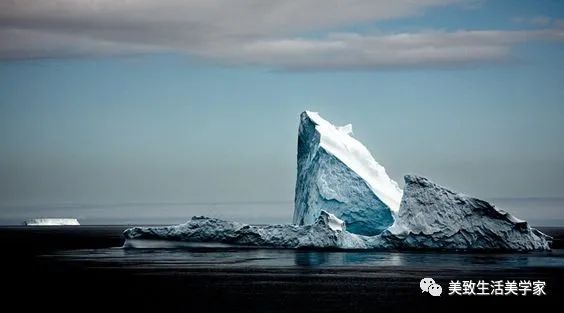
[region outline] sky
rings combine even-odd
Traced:
[[[0,0],[0,222],[16,222],[38,216],[76,216],[92,221],[179,221],[195,214],[253,221],[291,222],[296,171],[296,150],[299,115],[304,110],[318,111],[325,118],[338,125],[352,123],[355,137],[365,144],[394,180],[402,184],[404,174],[419,174],[455,190],[486,199],[492,199],[520,217],[564,223],[564,57],[564,2],[547,0],[499,1],[490,0],[356,1],[208,1]]]

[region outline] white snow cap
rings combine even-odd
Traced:
[[[324,119],[316,112],[305,111],[307,115],[316,125],[316,129],[320,136],[320,146],[329,153],[336,157],[363,179],[378,198],[394,212],[398,212],[403,192],[399,187],[397,183],[388,176],[384,167],[379,164],[372,156],[366,147],[352,136],[352,124],[341,127],[336,127]]]

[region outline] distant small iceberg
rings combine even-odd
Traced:
[[[75,226],[80,225],[79,221],[75,218],[39,218],[35,219],[31,219],[24,222],[25,226]]]

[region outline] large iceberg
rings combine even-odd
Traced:
[[[393,213],[399,209],[402,193],[396,182],[388,176],[383,166],[378,164],[364,145],[352,137],[352,126],[337,127],[320,117],[318,113],[306,111],[301,114],[298,139],[297,176],[295,195],[295,208],[293,220],[293,224],[304,225],[313,223],[319,215],[322,209],[345,221],[350,232],[365,235],[377,235],[393,224]]]
[[[298,172],[295,199],[294,224],[278,225],[252,225],[205,217],[194,217],[186,223],[174,226],[156,227],[136,227],[125,230],[126,247],[152,246],[156,242],[172,244],[195,243],[213,243],[244,246],[287,248],[382,249],[497,250],[527,251],[550,249],[551,238],[519,219],[485,201],[454,192],[433,183],[422,177],[410,175],[405,176],[405,187],[403,191],[388,176],[384,168],[378,164],[363,145],[351,136],[352,126],[336,127],[313,112],[303,112],[301,116],[298,141]]]
[[[427,178],[411,175],[405,175],[404,193],[398,214],[394,225],[381,235],[397,248],[418,249],[475,250],[549,250],[550,237],[535,229],[530,227],[526,221],[521,220],[485,201],[454,192],[431,182]]]

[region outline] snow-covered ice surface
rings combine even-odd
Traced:
[[[377,235],[393,224],[393,212],[397,212],[401,199],[402,192],[395,181],[390,178],[383,167],[377,163],[364,145],[352,137],[352,128],[351,124],[341,127],[336,127],[322,118],[315,112],[306,111],[301,114],[298,139],[298,170],[295,194],[295,208],[293,222],[299,225],[306,225],[314,222],[322,210],[335,214],[339,218],[345,221],[350,232],[365,235]]]
[[[399,211],[394,225],[382,234],[383,238],[398,248],[417,249],[476,250],[517,250],[521,251],[550,249],[549,245],[550,237],[535,229],[530,227],[527,222],[521,220],[485,201],[454,192],[431,182],[427,178],[411,175],[406,175],[404,193]]]
[[[335,127],[313,112],[303,112],[301,116],[298,141],[298,172],[295,199],[294,224],[280,225],[251,225],[205,217],[195,217],[181,225],[161,227],[134,227],[123,232],[126,239],[125,247],[154,246],[165,242],[169,245],[195,243],[284,248],[384,249],[493,250],[519,251],[549,250],[551,238],[522,221],[484,201],[451,191],[422,177],[405,175],[405,191],[400,190],[396,183],[388,177],[384,168],[378,164],[362,144],[350,136],[352,132],[352,126]]]
[[[35,219],[31,219],[24,222],[25,225],[30,226],[73,226],[80,225],[77,219],[73,218],[37,218]]]

